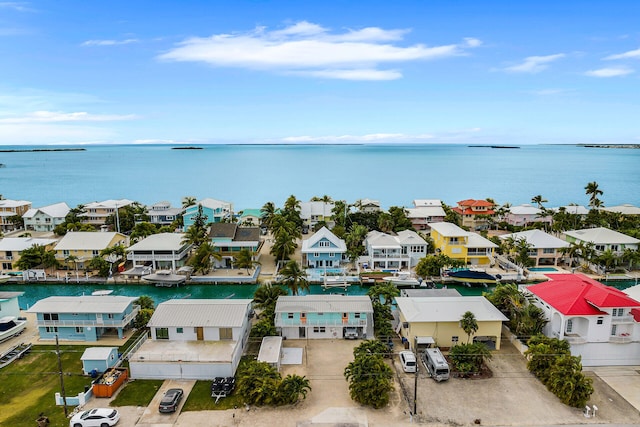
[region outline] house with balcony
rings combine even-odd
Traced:
[[[127,260],[133,261],[133,269],[147,265],[150,265],[153,270],[164,269],[169,269],[175,272],[179,268],[185,265],[187,259],[192,245],[183,242],[184,234],[180,233],[159,233],[147,237],[141,241],[131,246],[127,250]]]
[[[550,225],[552,221],[552,215],[544,215],[542,210],[529,204],[524,204],[522,205],[510,207],[504,218],[505,222],[512,225],[522,227],[530,225],[534,223],[544,223]]]
[[[396,331],[406,338],[414,350],[417,344],[429,344],[448,348],[469,342],[484,342],[490,349],[499,351],[502,323],[509,319],[483,296],[429,296],[425,297],[396,297],[397,311],[395,317],[398,321]],[[460,326],[460,320],[467,310],[473,313],[478,325],[478,330],[469,337]]]
[[[0,232],[7,232],[17,230],[16,226],[10,219],[11,217],[16,216],[22,217],[32,206],[31,202],[22,200],[18,200],[2,199],[0,196]]]
[[[358,211],[364,213],[373,213],[380,212],[381,208],[380,201],[366,198],[358,199],[354,204]]]
[[[199,206],[202,206],[203,215],[206,216],[205,224],[210,224],[219,223],[225,220],[231,219],[233,214],[233,204],[229,202],[209,198],[205,198],[198,201],[193,205],[185,208],[183,215],[183,230],[186,231],[194,223],[194,219],[197,215],[199,210]]]
[[[174,299],[158,304],[148,324],[151,336],[129,358],[131,377],[137,379],[173,379],[210,380],[216,377],[229,377],[234,376],[242,355],[247,345],[253,314],[251,299]]]
[[[70,210],[69,206],[66,203],[62,202],[38,208],[31,208],[22,216],[25,226],[25,230],[30,230],[42,232],[50,232],[54,230],[56,226],[64,222],[66,216]]]
[[[546,336],[569,341],[572,356],[581,356],[583,366],[632,365],[640,365],[640,303],[618,289],[604,285],[586,276],[579,274],[549,274],[549,281],[527,287],[525,291],[533,297],[533,303],[543,310],[548,321],[543,331]]]
[[[54,239],[23,237],[12,238],[4,238],[0,240],[0,270],[5,271],[16,271],[21,269],[16,267],[16,264],[20,259],[22,251],[29,249],[37,245],[42,246],[47,250],[51,250],[58,240]]]
[[[414,231],[410,230],[403,230],[394,235],[374,230],[368,233],[363,243],[366,249],[366,254],[361,259],[365,268],[376,270],[392,270],[409,269],[416,265],[419,260],[426,255],[428,246],[427,242]]]
[[[231,268],[236,257],[240,251],[247,250],[251,252],[254,261],[258,261],[260,249],[262,244],[260,237],[260,227],[241,227],[236,223],[216,223],[211,225],[209,237],[215,252],[221,255],[222,261],[216,261],[216,267]]]
[[[261,209],[245,209],[239,212],[238,221],[239,226],[251,227],[256,226],[260,226],[262,222],[262,214]]]
[[[486,200],[467,199],[458,202],[456,207],[452,208],[453,211],[460,216],[462,226],[472,230],[478,230],[487,229],[489,224],[489,218],[495,214],[495,204]]]
[[[311,230],[320,222],[324,222],[328,228],[332,228],[335,224],[333,218],[333,209],[335,205],[331,202],[316,201],[300,202],[300,217],[303,222],[303,226],[307,226]]]
[[[620,255],[627,249],[638,250],[640,240],[619,232],[602,227],[593,228],[578,230],[572,230],[563,232],[563,237],[567,242],[577,244],[592,244],[597,254],[610,250],[615,254]]]
[[[40,300],[27,310],[28,313],[34,313],[36,317],[36,324],[41,340],[55,340],[56,334],[62,341],[97,341],[103,338],[110,337],[125,338],[125,332],[133,327],[133,323],[140,307],[134,304],[137,298],[133,297],[105,295],[107,296],[52,296]]]
[[[303,296],[280,296],[276,304],[275,315],[275,326],[282,337],[290,339],[342,339],[346,337],[369,338],[374,338],[373,309],[369,296],[321,295],[305,295]]]
[[[74,269],[85,269],[93,258],[99,256],[104,249],[110,248],[118,245],[128,247],[128,237],[123,234],[115,232],[68,232],[54,247],[56,259],[62,264]]]
[[[301,249],[302,257],[302,264],[311,268],[336,268],[341,267],[347,250],[345,241],[339,238],[325,227],[323,227],[307,239],[303,240]]]
[[[170,202],[166,201],[161,201],[152,205],[147,208],[147,215],[151,224],[162,226],[166,226],[170,225],[177,219],[182,215],[183,210],[182,208],[172,207]]]
[[[534,229],[532,230],[497,236],[502,240],[512,239],[515,243],[523,239],[529,246],[529,257],[535,261],[535,267],[542,265],[552,265],[557,266],[559,261],[563,258],[563,248],[569,247],[569,243],[565,241],[540,230]]]
[[[126,199],[110,199],[105,201],[87,203],[83,205],[84,208],[82,213],[78,215],[85,223],[98,227],[104,226],[108,217],[115,214],[116,210],[135,203],[134,201]]]
[[[465,264],[489,266],[495,262],[495,249],[499,246],[476,233],[466,231],[454,224],[446,222],[429,224],[436,251],[448,256],[453,259],[463,261]]]
[[[407,213],[407,217],[411,222],[415,230],[429,230],[429,223],[438,222],[443,222],[445,218],[446,214],[442,206],[442,201],[435,199],[417,199],[413,201],[414,207],[405,209]]]

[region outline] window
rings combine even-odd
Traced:
[[[319,247],[330,247],[330,242],[325,240],[323,240],[319,242]]]
[[[47,333],[57,333],[58,331],[58,327],[46,327],[45,329]]]
[[[62,253],[63,251],[63,256],[66,258],[70,256],[70,251],[68,250],[63,250]]]
[[[181,334],[183,333],[183,329],[182,327],[178,327],[177,329],[176,327],[176,333]]]
[[[112,313],[108,313],[107,316],[108,319],[114,319],[115,317],[116,316]]]
[[[287,313],[287,318],[289,319],[293,319],[294,317],[294,313]]]
[[[325,333],[326,331],[326,327],[314,327],[313,332],[316,333]]]
[[[44,313],[43,316],[44,320],[51,320],[55,321],[59,320],[59,314],[57,313]]]
[[[611,335],[614,336],[617,334],[617,325],[612,325],[611,331]]]
[[[334,257],[335,255],[335,253],[331,252],[329,253],[329,257]]]
[[[451,337],[452,342],[454,345],[457,344],[459,339],[458,336],[452,336],[452,339]]]
[[[555,249],[551,248],[544,248],[543,251],[544,254],[553,254],[555,251]]]
[[[354,313],[354,317],[355,319],[359,319],[360,317],[360,313]]]
[[[221,328],[219,329],[220,333],[220,340],[231,340],[233,339],[232,328]]]
[[[597,323],[598,325],[602,325],[603,323],[603,317],[598,317],[597,319]]]
[[[317,258],[319,257],[319,253],[318,252],[314,252],[314,257]]]
[[[566,333],[571,333],[572,331],[573,323],[572,319],[568,319],[570,320],[567,320],[566,329]]]
[[[76,327],[75,330],[76,333],[79,334],[83,334],[84,332],[84,328],[82,327]]]
[[[617,317],[625,316],[624,315],[624,309],[622,308],[614,308],[612,312],[612,316]]]
[[[156,328],[156,339],[159,340],[168,340],[169,338],[168,328]]]
[[[306,313],[302,312],[301,314],[300,312],[300,318],[302,319],[306,319]]]

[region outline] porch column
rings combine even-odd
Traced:
[[[120,327],[118,328],[117,329],[119,339],[123,339],[124,336],[123,332],[123,328]]]

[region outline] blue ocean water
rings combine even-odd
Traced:
[[[540,194],[548,200],[549,207],[575,203],[586,205],[589,201],[583,190],[587,182],[596,181],[604,192],[601,198],[607,206],[625,203],[640,205],[640,149],[605,149],[563,145],[525,145],[518,149],[500,149],[459,145],[313,145],[309,146],[261,145],[209,145],[200,150],[174,150],[168,145],[85,146],[85,151],[51,152],[0,152],[0,193],[6,198],[30,200],[35,207],[63,201],[72,206],[93,201],[115,198],[128,198],[148,205],[166,199],[178,207],[183,196],[209,197],[232,202],[236,211],[248,208],[259,208],[269,200],[280,206],[291,193],[301,200],[327,194],[334,198],[350,201],[365,197],[380,200],[383,206],[409,206],[416,198],[436,198],[451,205],[462,199],[491,197],[499,203],[528,204],[533,196]],[[1,149],[52,148],[5,146]]]

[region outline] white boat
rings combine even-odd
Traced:
[[[0,342],[4,341],[10,338],[22,333],[26,327],[26,320],[21,320],[13,316],[6,316],[0,319]]]
[[[383,281],[389,282],[397,286],[420,286],[421,282],[416,278],[412,276],[410,272],[398,272],[391,276],[383,277]]]
[[[141,278],[145,281],[154,283],[156,287],[171,287],[175,286],[178,287],[186,282],[186,276],[174,274],[168,270],[160,270],[155,273],[144,276]]]
[[[93,291],[91,295],[94,296],[104,296],[109,295],[113,293],[113,290],[95,290],[97,291]]]
[[[0,274],[0,283],[2,283],[6,282],[11,279],[12,276],[8,275]]]

